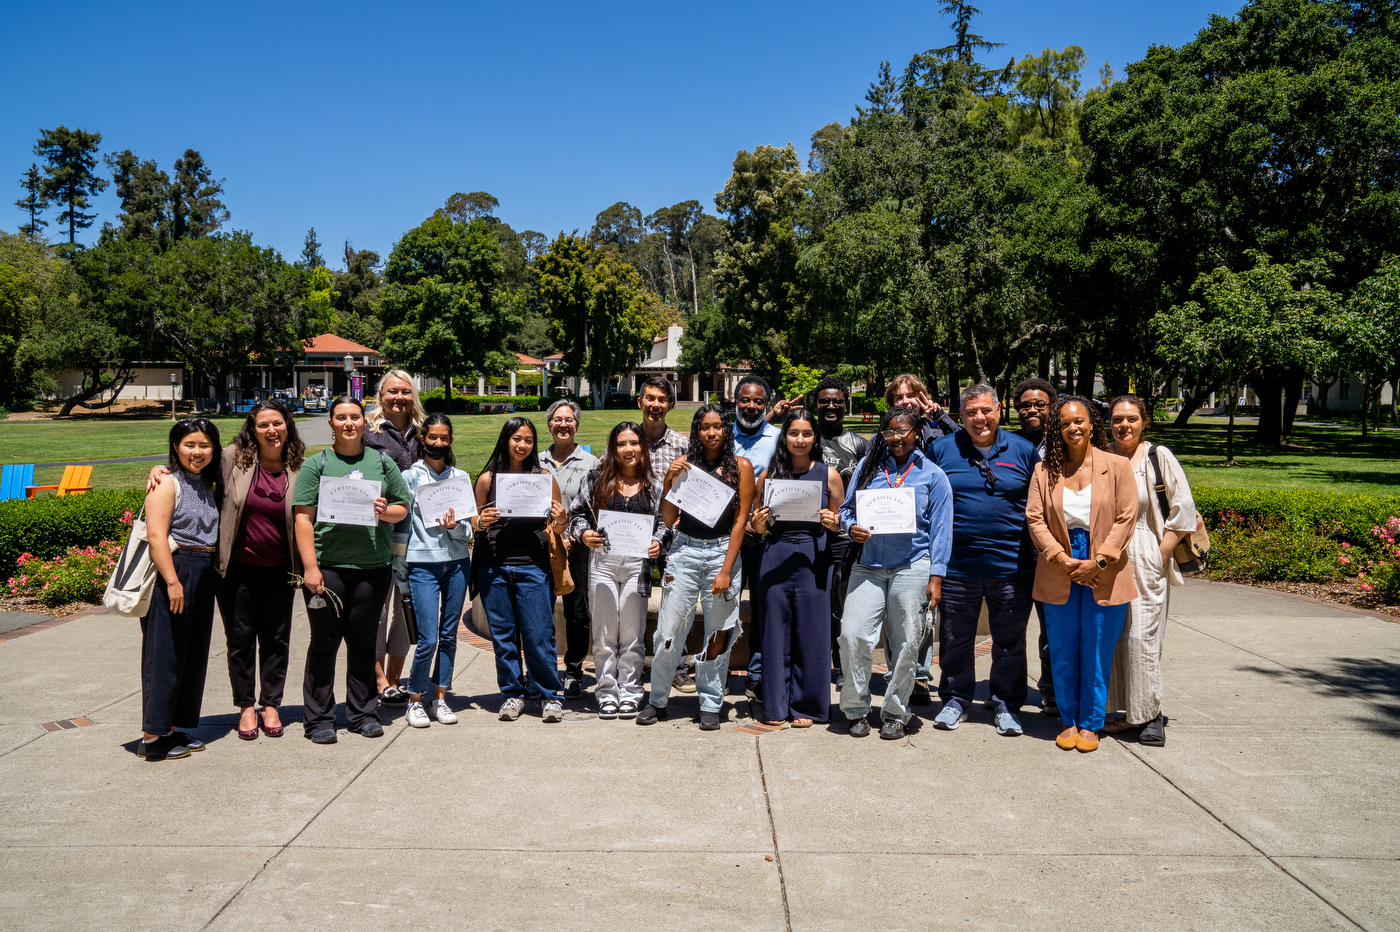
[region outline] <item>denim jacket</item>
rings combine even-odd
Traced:
[[[953,503],[951,487],[942,469],[916,448],[905,465],[909,471],[900,487],[915,489],[917,514],[915,534],[876,534],[862,545],[860,562],[867,566],[892,568],[908,565],[925,556],[931,560],[930,576],[945,576],[952,548]],[[877,469],[866,489],[883,489],[892,487],[885,474],[897,478],[905,470],[896,466],[893,456],[886,454],[882,469]],[[841,528],[847,535],[856,521],[856,483],[852,482],[840,509]],[[859,476],[862,467],[858,466],[854,475]]]

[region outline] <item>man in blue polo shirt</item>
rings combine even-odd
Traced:
[[[781,429],[764,418],[772,390],[765,379],[753,375],[742,378],[736,390],[735,454],[750,459],[756,480],[762,476],[774,454]],[[763,627],[761,604],[754,591],[754,584],[757,580],[763,545],[755,538],[747,538],[740,552],[742,585],[749,589],[750,611],[748,638],[750,656],[748,664],[747,692],[749,699],[758,699],[761,682],[761,656],[758,646],[762,643]]]
[[[947,476],[953,491],[954,511],[952,551],[942,589],[942,622],[939,635],[941,673],[939,691],[945,705],[935,719],[935,727],[953,730],[966,718],[976,684],[974,644],[981,607],[987,605],[993,643],[988,708],[993,713],[999,735],[1021,735],[1019,712],[1028,695],[1025,634],[1031,608],[1035,554],[1026,526],[1025,511],[1030,481],[1037,457],[1033,444],[999,427],[1000,405],[994,388],[977,384],[962,391],[960,402],[962,429],[933,443],[932,456]]]

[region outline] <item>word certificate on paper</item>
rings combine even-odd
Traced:
[[[607,553],[619,557],[647,558],[652,538],[654,520],[653,515],[603,510],[598,512],[597,531],[605,535]]]
[[[772,520],[816,523],[820,521],[821,495],[823,484],[809,481],[773,479],[765,481],[764,488],[765,503],[772,513]]]
[[[319,486],[317,509],[317,522],[366,526],[374,527],[378,522],[374,509],[374,501],[381,496],[381,482],[377,480],[326,477],[321,476]]]
[[[454,514],[454,520],[460,523],[477,514],[473,484],[468,478],[459,476],[446,479],[439,482],[419,486],[415,493],[415,499],[425,523],[430,526],[435,525],[451,509]]]
[[[713,527],[723,514],[730,501],[736,495],[736,490],[699,467],[693,467],[680,471],[665,498],[706,526]]]
[[[856,492],[856,525],[866,529],[872,534],[914,534],[916,530],[916,495],[913,487],[892,489],[860,490]]]
[[[498,473],[496,477],[496,497],[495,506],[503,516],[516,517],[548,517],[552,502],[552,477],[544,474]]]

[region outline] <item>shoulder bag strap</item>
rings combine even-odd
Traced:
[[[1164,523],[1170,514],[1170,506],[1167,496],[1157,446],[1149,443],[1147,453],[1151,464],[1155,481],[1154,489]]]

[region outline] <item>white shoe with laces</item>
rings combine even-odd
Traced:
[[[432,715],[440,724],[454,724],[458,722],[458,718],[443,698],[433,701],[432,708]]]
[[[406,721],[411,727],[420,728],[427,728],[430,724],[430,720],[425,710],[421,701],[410,701],[407,706]]]
[[[517,721],[524,709],[524,701],[519,697],[511,697],[506,699],[501,708],[499,715],[500,720],[505,721]]]

